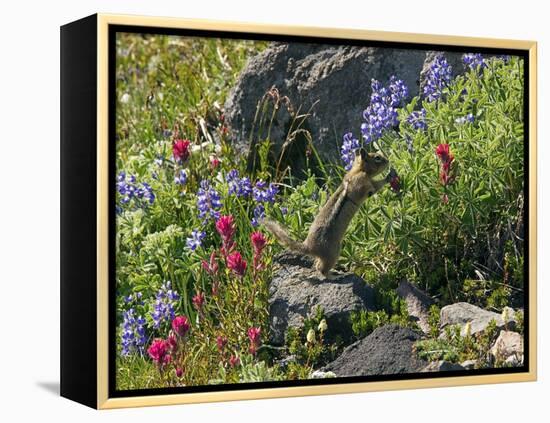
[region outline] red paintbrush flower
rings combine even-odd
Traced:
[[[240,360],[238,356],[232,355],[231,356],[229,359],[229,364],[232,368],[237,366],[240,364]]]
[[[234,219],[232,215],[225,215],[227,216],[222,216],[217,220],[216,224],[216,228],[219,234],[221,235],[222,239],[225,243],[229,243],[233,237],[235,232],[235,228]]]
[[[165,340],[156,338],[152,343],[147,350],[149,355],[154,362],[158,364],[162,364],[166,363],[168,346]]]
[[[214,170],[215,169],[219,166],[220,162],[220,160],[215,156],[211,156],[210,161],[211,168]]]
[[[239,252],[235,252],[227,256],[227,267],[231,270],[237,275],[241,277],[243,276],[246,270],[247,264],[245,260],[244,260]]]
[[[179,139],[175,140],[172,146],[173,156],[175,160],[179,163],[183,163],[189,158],[190,154],[190,140],[185,140]]]
[[[192,297],[192,302],[194,307],[199,311],[201,310],[205,302],[205,297],[203,293],[199,292],[197,294]]]
[[[205,261],[207,260],[202,260],[202,264],[201,262],[202,267],[208,274],[212,276],[217,275],[219,267],[216,259],[216,255],[215,251],[213,251],[210,256],[209,262]]]
[[[257,351],[258,348],[261,344],[261,328],[257,327],[250,327],[247,332],[250,342],[249,352],[254,355]]]
[[[265,236],[261,232],[257,231],[258,232],[253,232],[251,235],[251,241],[256,255],[260,255],[267,242],[267,240]]]
[[[179,336],[181,337],[185,337],[190,328],[190,324],[189,320],[186,316],[182,315],[183,316],[178,316],[173,319],[172,324],[172,328],[175,333]]]
[[[450,151],[450,148],[448,144],[439,144],[435,151],[441,162],[441,168],[439,177],[441,184],[445,186],[452,182],[452,178],[450,174],[452,164],[454,157]]]
[[[447,144],[439,144],[436,148],[435,152],[442,162],[444,163],[448,161],[452,161],[453,157],[450,153],[450,146]]]

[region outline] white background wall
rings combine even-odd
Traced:
[[[164,0],[75,1],[71,2],[7,0],[1,2],[0,21],[0,215],[0,415],[3,421],[98,421],[137,421],[203,422],[250,421],[261,422],[300,421],[456,422],[461,421],[547,421],[549,383],[548,356],[549,291],[546,286],[549,269],[549,245],[546,241],[550,228],[544,217],[548,209],[548,199],[541,188],[549,182],[544,159],[549,157],[548,136],[549,95],[546,77],[549,73],[550,35],[545,2],[532,0],[487,2],[467,0],[448,2],[399,0],[354,2],[350,0],[304,2],[283,0],[246,2],[239,0],[168,1]],[[96,12],[105,12],[337,27],[537,40],[539,44],[539,249],[539,383],[530,383],[255,401],[96,412],[59,397],[56,393],[59,376],[59,90],[59,25]]]

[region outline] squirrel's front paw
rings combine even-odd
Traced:
[[[386,175],[386,180],[387,182],[391,182],[394,178],[398,176],[397,171],[392,167],[389,172],[387,176]]]

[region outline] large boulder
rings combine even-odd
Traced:
[[[338,358],[324,367],[322,370],[334,372],[337,377],[418,373],[422,371],[429,363],[416,357],[413,347],[415,342],[422,338],[420,334],[410,329],[391,324],[377,328],[368,336],[347,347]]]
[[[433,58],[433,53],[417,50],[335,45],[321,45],[301,43],[273,43],[267,49],[250,59],[229,95],[225,105],[225,117],[237,150],[248,154],[250,140],[265,139],[268,135],[275,147],[274,155],[278,155],[290,129],[295,129],[300,119],[295,120],[297,115],[309,112],[309,116],[299,127],[308,130],[322,159],[335,162],[339,160],[339,149],[344,133],[351,131],[358,137],[362,120],[362,112],[369,104],[371,92],[371,79],[377,79],[385,85],[393,74],[408,85],[411,97],[418,94],[421,73]],[[292,165],[293,169],[304,168],[306,138],[299,132],[294,140],[285,149],[286,156],[283,164]],[[276,111],[269,106],[264,113],[265,120],[260,123],[261,117],[256,115],[258,104],[273,86],[271,99],[287,97],[293,106],[293,113],[289,113],[284,99]],[[446,53],[459,74],[463,68],[456,64],[460,53]],[[273,123],[269,123],[273,112]]]
[[[405,301],[409,315],[414,319],[422,331],[427,334],[430,330],[429,319],[429,308],[434,302],[428,295],[407,281],[402,279],[397,289],[397,295]]]
[[[474,305],[463,302],[447,305],[441,309],[440,320],[440,326],[443,335],[446,327],[454,325],[461,325],[461,335],[466,336],[466,323],[470,323],[469,333],[472,335],[485,331],[490,322],[494,319],[497,329],[514,329],[516,322],[514,317],[515,313],[511,308],[507,308],[506,321],[503,320],[502,314],[496,313],[482,309]]]
[[[299,327],[303,325],[303,320],[314,315],[318,306],[323,310],[328,326],[325,336],[328,341],[333,341],[339,338],[344,342],[349,342],[353,336],[350,320],[350,316],[353,311],[368,310],[374,310],[374,290],[361,278],[353,274],[335,274],[329,279],[320,279],[318,272],[314,269],[312,259],[290,252],[284,252],[274,258],[273,275],[269,288],[269,313],[271,338],[270,342],[275,345],[283,345],[285,338],[285,334],[289,327]]]

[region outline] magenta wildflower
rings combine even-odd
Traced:
[[[194,307],[199,311],[201,310],[205,302],[205,297],[203,293],[201,292],[197,292],[197,294],[192,297],[192,302]]]
[[[165,364],[169,359],[168,350],[168,346],[165,340],[156,338],[147,350],[149,355],[154,362],[159,365]]]
[[[247,264],[245,260],[244,260],[239,252],[235,252],[227,256],[227,267],[231,270],[237,275],[241,277],[243,276],[246,270]]]
[[[235,229],[234,218],[230,215],[226,216],[222,216],[217,220],[216,224],[216,228],[218,232],[221,236],[223,241],[226,243],[230,243],[235,233]]]
[[[187,334],[190,328],[190,324],[189,320],[186,316],[182,315],[183,316],[178,316],[173,319],[172,324],[172,328],[173,330],[178,336],[183,337]]]
[[[251,241],[254,248],[254,253],[260,255],[267,242],[266,238],[261,232],[257,231],[258,232],[253,232],[251,235]]]
[[[250,342],[249,352],[253,355],[255,355],[257,351],[257,350],[261,344],[261,328],[257,327],[252,327],[248,329],[248,335]]]
[[[185,140],[179,139],[175,140],[172,146],[172,150],[174,159],[179,163],[183,163],[189,158],[190,154],[190,140]]]
[[[219,267],[216,258],[216,253],[217,252],[213,251],[210,256],[209,262],[205,261],[207,260],[202,260],[201,264],[203,269],[211,276],[213,276],[217,275]]]
[[[240,364],[240,359],[239,357],[235,355],[231,355],[229,359],[229,363],[230,367],[234,368]]]

